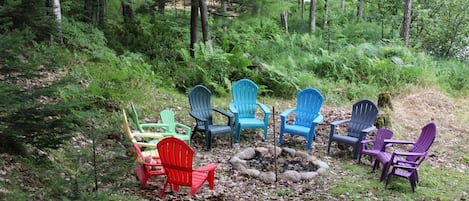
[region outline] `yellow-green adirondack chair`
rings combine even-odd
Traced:
[[[166,131],[165,129],[165,133],[171,133],[172,136],[184,141],[189,145],[191,145],[191,129],[190,127],[180,123],[176,122],[175,121],[174,116],[174,112],[171,110],[167,109],[160,112],[160,116],[162,120],[163,124],[169,125],[168,126]],[[185,130],[185,134],[179,133],[177,132],[176,127],[179,127]]]

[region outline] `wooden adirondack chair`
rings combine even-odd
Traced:
[[[185,142],[177,138],[171,137],[162,140],[157,146],[159,153],[160,159],[167,176],[167,178],[160,195],[163,199],[165,193],[165,189],[169,183],[171,190],[178,192],[180,186],[185,186],[190,187],[190,195],[194,195],[203,185],[207,181],[209,184],[209,189],[213,190],[214,188],[215,169],[217,168],[217,164],[209,164],[197,169],[193,169],[193,158],[194,152],[192,148],[188,146]]]
[[[239,142],[240,134],[243,129],[249,129],[262,128],[264,131],[264,141],[267,141],[269,116],[271,113],[270,109],[265,106],[264,104],[257,102],[257,98],[258,86],[252,81],[248,79],[241,79],[235,83],[232,87],[232,92],[233,102],[229,104],[229,109],[235,116],[236,142]],[[256,118],[256,110],[258,106],[264,114],[263,120]]]
[[[159,130],[168,130],[168,125],[160,123],[140,123],[136,107],[135,106],[132,102],[131,105],[131,114],[130,112],[131,119],[138,131],[142,133],[156,133],[160,134],[164,136],[171,136],[171,133],[166,133],[158,131]]]
[[[202,85],[197,85],[191,89],[188,95],[189,102],[191,107],[190,115],[196,120],[196,124],[193,130],[192,137],[194,136],[195,132],[200,131],[205,133],[206,149],[209,150],[211,149],[212,141],[213,137],[225,134],[230,134],[230,144],[232,147],[232,140],[234,132],[234,115],[225,111],[221,109],[211,107],[211,93],[209,89]],[[214,124],[213,119],[215,113],[220,114],[227,118],[227,125],[222,125]]]
[[[353,158],[358,159],[361,147],[361,141],[365,140],[368,133],[375,131],[376,129],[374,125],[378,115],[378,107],[371,101],[367,99],[356,102],[353,106],[351,119],[335,121],[331,123],[331,128],[328,146],[327,151],[327,155],[329,155],[330,147],[332,142],[342,143],[350,145],[353,147]],[[344,124],[348,123],[347,135],[340,135],[335,129],[340,125]]]
[[[429,149],[433,143],[436,137],[436,127],[435,123],[431,122],[423,127],[419,137],[416,142],[402,140],[398,140],[394,139],[384,140],[384,143],[393,145],[404,144],[410,144],[414,146],[406,152],[397,152],[389,153],[384,150],[376,155],[374,166],[374,170],[380,165],[378,164],[383,164],[383,168],[382,173],[380,179],[381,181],[385,179],[390,177],[389,172],[390,167],[394,167],[397,169],[395,171],[391,172],[391,174],[408,178],[411,183],[412,187],[414,191],[415,186],[415,182],[418,182],[418,177],[417,168],[422,161],[425,157]]]
[[[301,91],[297,94],[297,101],[296,108],[286,110],[281,113],[281,119],[279,141],[279,146],[281,146],[283,139],[284,134],[288,133],[292,135],[297,135],[306,137],[307,141],[306,148],[307,152],[311,150],[312,141],[315,139],[316,135],[315,130],[315,126],[323,121],[323,116],[319,113],[323,103],[323,97],[320,92],[312,88],[308,88]],[[295,120],[293,124],[287,124],[287,120],[289,116],[295,113]]]
[[[174,113],[172,110],[164,110],[160,112],[160,116],[162,120],[163,124],[169,125],[168,126],[165,130],[165,132],[171,134],[169,135],[180,139],[187,142],[190,146],[191,144],[191,128],[181,123],[175,122]],[[185,134],[180,133],[179,134],[175,128],[179,127],[185,130]]]
[[[373,140],[365,140],[361,141],[361,151],[358,159],[358,163],[361,163],[361,158],[363,154],[365,155],[369,155],[370,157],[370,162],[371,160],[372,162],[376,155],[385,149],[384,144],[384,140],[387,139],[391,139],[393,135],[393,131],[383,128],[377,130],[375,139]],[[367,149],[367,145],[370,145],[368,144],[373,144],[373,149]]]

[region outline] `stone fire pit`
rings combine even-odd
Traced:
[[[293,182],[298,182],[304,180],[309,180],[317,176],[325,173],[329,167],[327,163],[323,162],[303,151],[297,151],[293,149],[284,147],[285,148],[275,147],[271,145],[266,147],[247,148],[237,153],[231,157],[230,162],[236,169],[240,170],[243,175],[250,176],[261,180],[267,183],[272,183],[276,181],[274,157],[272,156],[276,155],[277,163],[277,179]]]

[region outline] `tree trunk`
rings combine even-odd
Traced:
[[[317,0],[311,0],[310,5],[310,10],[309,14],[310,13],[309,17],[310,27],[310,33],[314,33],[315,31],[315,20],[316,22],[315,13]]]
[[[166,4],[166,0],[158,0],[158,7],[157,5],[158,9],[158,12],[162,14],[164,14],[165,4]]]
[[[191,0],[191,13],[190,20],[191,18],[190,25],[190,36],[191,34],[190,41],[190,54],[193,59],[195,56],[194,47],[195,45],[198,41],[198,29],[197,31],[198,24],[197,26],[198,16],[199,7],[198,4],[199,0]]]
[[[345,0],[341,0],[340,8],[343,13],[345,10]]]
[[[363,0],[358,0],[357,5],[357,20],[360,21],[362,17],[363,13]]]
[[[134,20],[134,15],[131,2],[130,2],[127,0],[121,0],[121,5],[122,13],[124,20],[125,23],[132,23],[136,20]]]
[[[283,26],[286,33],[288,33],[288,11],[284,11],[281,15],[281,23]]]
[[[204,42],[207,42],[211,40],[210,35],[208,23],[208,13],[206,0],[199,0],[199,4],[201,17],[201,22],[203,38]]]
[[[63,44],[62,29],[61,22],[62,18],[61,11],[60,0],[53,0],[52,4],[53,8],[53,12],[57,22],[58,26],[59,34],[58,33],[59,41],[62,45]]]
[[[408,46],[409,42],[410,33],[411,21],[412,2],[412,0],[406,0],[404,10],[404,14],[401,32],[401,35],[403,39],[405,46]]]
[[[328,0],[323,0],[325,1],[324,8],[324,16],[323,29],[326,29],[328,25],[328,8],[329,10],[328,6],[329,8],[328,4]]]
[[[301,14],[301,20],[305,19],[304,18],[304,0],[300,0]]]

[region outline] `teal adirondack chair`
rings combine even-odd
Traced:
[[[180,123],[176,122],[175,123],[174,112],[171,110],[167,109],[160,112],[160,116],[163,123],[164,124],[168,125],[166,130],[165,131],[166,133],[170,133],[171,135],[172,136],[184,141],[189,145],[191,145],[191,129],[190,127]],[[178,133],[176,129],[178,126],[186,131],[183,133]]]
[[[322,106],[323,102],[323,97],[320,92],[312,88],[308,88],[301,91],[297,94],[297,99],[296,108],[288,109],[281,113],[281,119],[279,141],[279,146],[281,146],[283,139],[284,134],[288,133],[292,135],[297,135],[301,136],[306,137],[307,141],[306,150],[310,152],[312,143],[316,136],[315,130],[315,126],[323,121],[323,115],[320,114],[320,110]],[[291,124],[287,123],[287,119],[291,114],[295,114],[295,121]]]
[[[229,108],[231,112],[235,115],[236,142],[239,142],[240,134],[243,129],[251,129],[260,128],[264,130],[264,141],[268,140],[267,139],[268,131],[268,126],[269,116],[271,112],[268,107],[261,103],[257,102],[257,98],[258,86],[252,81],[248,79],[243,79],[236,82],[232,87],[232,92],[233,102],[229,104]],[[256,116],[256,112],[258,106],[264,115],[263,119],[258,119]]]

